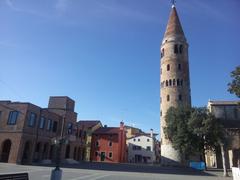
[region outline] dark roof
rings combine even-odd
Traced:
[[[119,127],[102,127],[93,132],[93,134],[118,134],[120,129]]]
[[[127,138],[130,139],[135,138],[141,136],[146,136],[150,138],[151,138],[151,137],[150,133],[139,133],[135,134],[133,137]],[[157,136],[159,134],[153,133],[153,137]]]
[[[89,128],[91,128],[99,123],[101,123],[101,121],[99,120],[81,120],[76,123],[80,126],[80,127],[88,129]]]
[[[221,105],[229,105],[227,106],[232,105],[237,106],[240,102],[240,101],[212,101],[212,100],[207,103],[210,103],[208,104],[212,106]]]

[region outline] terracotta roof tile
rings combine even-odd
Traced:
[[[179,19],[176,9],[175,5],[172,9],[172,11],[171,11],[167,26],[164,37],[166,37],[172,35],[180,35],[184,37],[184,33]]]
[[[118,134],[120,129],[119,127],[104,127],[100,128],[93,132],[95,133],[92,134]]]

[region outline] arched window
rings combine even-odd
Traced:
[[[180,45],[179,49],[179,53],[182,54],[183,50],[183,45]]]
[[[183,86],[183,80],[181,80],[180,83],[181,86]]]
[[[172,80],[170,78],[169,82],[169,86],[172,86]]]
[[[168,80],[166,80],[166,86],[168,86]]]
[[[181,101],[182,101],[182,95],[181,94],[178,96],[178,100]]]
[[[178,45],[176,43],[174,46],[174,53],[177,54],[178,54]]]
[[[170,64],[168,64],[167,67],[167,71],[170,71]]]
[[[164,56],[165,51],[164,53],[164,47],[161,51],[161,57],[165,57]]]
[[[170,95],[167,95],[167,101],[170,101]]]
[[[181,85],[180,84],[179,79],[177,79],[177,86]]]
[[[175,86],[175,79],[173,79],[173,86]]]
[[[181,70],[181,64],[178,64],[178,70]]]

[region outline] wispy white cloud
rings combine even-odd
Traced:
[[[52,17],[45,12],[43,12],[31,9],[23,8],[18,7],[15,2],[16,1],[10,0],[5,0],[5,3],[9,9],[10,8],[13,11],[20,13],[25,13],[27,14],[36,16],[45,18],[49,18]]]

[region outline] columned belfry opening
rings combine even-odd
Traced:
[[[164,127],[166,127],[165,115],[170,107],[176,107],[182,106],[191,107],[190,84],[189,70],[188,53],[188,44],[181,25],[176,8],[174,0],[172,2],[172,6],[170,15],[166,29],[162,42],[160,49],[161,54],[161,71],[160,76],[161,82],[160,93],[161,101],[160,106],[161,118],[160,116],[161,126],[161,163],[164,165],[179,165],[181,162],[181,156],[177,150],[173,148],[171,142],[166,137],[164,133]],[[164,48],[164,56],[162,51]]]

